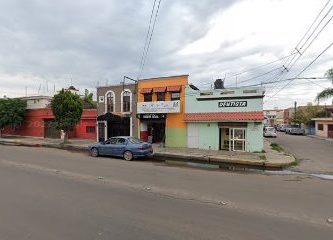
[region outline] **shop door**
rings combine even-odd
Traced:
[[[194,123],[188,123],[188,148],[199,148],[199,129],[198,124]]]
[[[333,138],[333,124],[328,124],[328,138]]]
[[[60,130],[58,130],[55,128],[55,124],[54,120],[44,120],[44,137],[47,138],[60,138]]]
[[[232,151],[245,151],[246,141],[246,137],[245,135],[246,129],[242,128],[230,128],[229,131],[230,140],[230,144],[229,149]]]

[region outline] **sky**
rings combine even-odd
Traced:
[[[327,70],[333,67],[333,46],[326,51],[303,73],[298,74],[321,53],[333,40],[333,22],[328,21],[333,15],[333,1],[329,2],[317,21],[316,25],[328,13],[312,36],[312,31],[298,44],[328,0],[201,0],[161,0],[160,6],[144,69],[140,75],[140,64],[154,0],[128,1],[112,0],[82,0],[78,1],[56,0],[0,0],[0,96],[14,97],[41,94],[51,94],[56,90],[73,85],[83,92],[85,88],[95,92],[97,86],[119,84],[124,76],[145,78],[174,75],[189,74],[189,82],[202,89],[209,89],[216,78],[225,78],[225,86],[230,87],[263,84],[266,89],[264,104],[265,109],[292,107],[295,101],[301,106],[313,101],[317,93],[332,85],[328,79],[322,79],[285,81],[285,79],[296,77],[313,77],[322,78]],[[321,33],[315,38],[321,27],[327,23]],[[280,81],[273,84],[265,85],[270,81]],[[295,51],[296,46],[301,55]],[[330,104],[331,100],[322,103]]]

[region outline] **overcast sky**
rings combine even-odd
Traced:
[[[78,1],[58,0],[0,0],[0,96],[6,95],[10,97],[24,96],[26,87],[28,95],[47,92],[52,93],[55,84],[56,89],[69,86],[71,83],[82,91],[86,88],[94,90],[97,84],[101,85],[119,83],[124,75],[134,78],[138,76],[142,51],[148,27],[150,14],[154,0],[139,1],[131,0],[82,0]],[[329,23],[308,49],[302,55],[289,72],[282,72],[282,66],[292,58],[285,58],[272,64],[235,76],[236,73],[274,61],[289,55],[312,23],[328,0],[190,0],[162,0],[145,67],[142,74],[143,78],[184,74],[189,74],[189,81],[202,89],[209,88],[214,79],[226,77],[226,86],[234,87],[248,85],[280,79],[294,77],[333,41],[333,21]],[[305,80],[295,80],[279,92],[277,91],[289,82],[284,81],[266,86],[265,109],[291,107],[296,100],[301,105],[313,101],[317,93],[332,84],[327,80],[312,80],[315,84]],[[326,70],[333,67],[333,47],[327,51],[307,70],[300,76],[309,77],[323,77]],[[333,16],[332,10],[323,21],[321,27]],[[321,16],[325,14],[333,4],[330,2]],[[263,77],[251,79],[259,75]]]

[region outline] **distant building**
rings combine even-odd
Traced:
[[[284,110],[280,110],[277,109],[273,110],[265,110],[263,111],[264,115],[264,125],[267,126],[274,126],[278,124],[283,124],[284,122]]]
[[[316,121],[315,122],[315,135],[326,138],[333,138],[333,106],[329,106],[331,107],[326,107],[325,110],[331,113],[331,117],[321,118],[313,118],[312,120]]]

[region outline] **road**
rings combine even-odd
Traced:
[[[322,139],[312,138],[307,136],[289,135],[279,132],[277,139],[270,139],[270,141],[275,142],[281,145],[286,150],[300,160],[299,166],[295,166],[295,170],[307,173],[328,173],[333,174],[333,141],[327,141]]]
[[[333,197],[333,181],[324,181],[313,177],[291,176],[269,176],[262,174],[252,174],[216,171],[165,166],[164,164],[145,161],[127,162],[119,159],[107,158],[93,158],[82,153],[74,153],[53,149],[0,146],[0,239],[8,240],[25,239],[72,239],[216,239],[331,239],[333,234],[333,225],[326,220],[333,217],[332,201]]]

